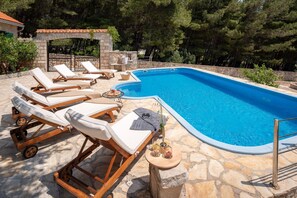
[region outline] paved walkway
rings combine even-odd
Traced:
[[[293,150],[280,155],[280,190],[276,191],[269,184],[271,180],[272,162],[272,154],[260,155],[245,155],[233,153],[219,149],[204,143],[190,134],[171,115],[166,126],[166,137],[182,150],[182,163],[187,169],[189,173],[189,179],[186,185],[186,197],[216,197],[227,198],[238,197],[242,198],[255,197],[270,197],[274,195],[279,195],[297,186],[297,151]],[[0,138],[0,197],[72,197],[69,193],[55,183],[53,179],[53,173],[64,165],[73,158],[77,154],[84,139],[82,135],[76,131],[56,137],[38,145],[40,150],[35,157],[24,161],[21,156],[17,151],[9,135],[9,130],[14,128],[14,123],[11,117],[11,106],[10,98],[16,95],[11,89],[11,86],[14,81],[18,81],[28,87],[36,85],[31,76],[23,76],[23,77],[1,80],[0,93],[0,109],[1,115]],[[107,195],[112,193],[114,197],[150,197],[148,186],[149,179],[148,164],[143,155],[141,155],[135,162],[116,183]],[[99,172],[111,154],[109,150],[100,147],[97,152],[84,162],[84,166],[95,172]],[[145,100],[123,100],[124,106],[119,114],[117,114],[117,120],[127,114],[137,107],[146,107],[157,111],[156,101],[152,99]],[[117,73],[116,77],[110,80],[100,80],[92,87],[102,93],[120,81]],[[53,73],[47,73],[51,77],[56,75]],[[97,165],[102,161],[102,165]]]

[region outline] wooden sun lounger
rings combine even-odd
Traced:
[[[64,132],[70,131],[71,127],[67,121],[58,117],[64,115],[69,108],[65,108],[54,113],[50,111],[41,108],[35,105],[33,105],[17,96],[12,98],[12,102],[16,109],[21,112],[28,116],[30,119],[23,125],[10,131],[10,134],[15,145],[17,149],[23,153],[23,157],[27,159],[35,156],[38,150],[37,146],[35,144]],[[74,109],[79,109],[82,111],[85,109],[86,114],[92,117],[97,117],[108,114],[113,122],[115,119],[112,111],[119,110],[118,105],[103,105],[91,103],[84,102],[70,107]],[[27,137],[27,130],[37,126],[41,125],[31,136]],[[54,127],[54,129],[45,133],[40,134],[41,130],[47,125]]]
[[[45,109],[49,110],[53,110],[56,111],[58,107],[59,108],[64,107],[88,100],[101,97],[101,94],[97,93],[96,93],[92,90],[86,90],[66,92],[52,95],[48,96],[44,96],[34,92],[17,82],[16,81],[13,85],[13,90],[28,101],[29,101],[33,104],[35,104],[39,105]],[[20,112],[14,107],[12,107],[12,118],[17,121],[16,122],[16,126],[20,126],[26,123],[27,120],[25,115]]]
[[[129,130],[127,123],[132,123],[135,118],[137,119],[137,115],[133,112],[129,114],[113,125],[111,128],[106,126],[106,123],[82,115],[70,109],[67,112],[65,116],[68,121],[85,136],[85,140],[76,158],[75,158],[58,171],[54,173],[54,178],[57,183],[76,197],[102,197],[112,186],[121,175],[137,157],[139,153],[143,150],[155,134],[158,134],[151,131],[137,131]],[[79,164],[85,159],[92,154],[93,151],[101,145],[113,151],[113,154],[111,158],[107,169],[103,178],[101,178],[95,174],[82,168]],[[98,189],[94,188],[93,185],[87,183],[85,179],[81,180],[73,175],[73,171],[79,171],[102,185]],[[115,167],[115,162],[117,157],[122,157],[122,162]],[[91,122],[92,126],[96,126],[98,132],[94,131],[94,128],[87,125]],[[137,141],[137,142],[129,147],[129,141]],[[92,143],[91,145],[87,144],[88,140]],[[140,132],[142,134],[141,139],[139,136]],[[130,140],[126,140],[128,135]],[[134,140],[131,138],[134,134]]]
[[[35,87],[32,87],[31,89],[36,92],[42,92],[59,91],[63,91],[71,89],[76,89],[89,88],[90,86],[90,84],[81,82],[78,84],[62,84],[54,83],[44,74],[40,68],[37,68],[30,70],[30,73],[33,77],[38,83],[39,84]]]
[[[109,79],[116,76],[115,75],[114,73],[118,70],[105,69],[107,70],[99,70],[89,61],[84,61],[86,62],[81,62],[81,63],[85,69],[86,70],[82,73],[89,74],[100,74],[107,79]]]
[[[78,76],[68,68],[65,64],[60,64],[62,65],[55,65],[54,67],[57,71],[59,74],[59,76],[58,77],[53,79],[53,82],[61,81],[76,80],[90,81],[91,86],[92,85],[98,82],[97,81],[96,79],[99,78],[100,75],[94,74],[87,74],[80,76]]]

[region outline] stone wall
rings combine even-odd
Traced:
[[[137,51],[113,51],[109,53],[109,63],[112,68],[121,71],[128,70],[132,70],[137,69],[137,62],[138,60],[137,55]]]
[[[91,61],[98,69],[100,65],[100,59],[92,56],[83,56],[64,54],[56,54],[50,53],[49,56],[49,66],[48,71],[54,71],[56,70],[52,67],[60,64],[64,64],[68,66],[71,70],[76,71],[83,71],[85,70],[81,64],[79,63],[85,61]]]
[[[138,68],[150,68],[169,67],[190,67],[195,68],[202,69],[223,74],[235,77],[240,77],[242,78],[243,76],[241,72],[241,68],[228,67],[214,66],[204,65],[184,64],[180,63],[162,62],[152,62],[140,60],[138,60]],[[275,73],[279,76],[280,80],[289,81],[297,81],[297,76],[296,72],[282,71],[275,71]]]
[[[112,38],[107,29],[47,29],[38,29],[36,38],[41,42],[46,42],[50,40],[74,38],[91,39],[99,40],[100,44],[100,61],[96,60],[90,60],[90,58],[86,59],[93,62],[98,68],[103,69],[108,69],[129,70],[137,68],[137,52],[117,51],[113,51],[113,45]],[[57,60],[53,63],[49,63],[49,71],[51,71],[53,65],[64,63],[74,70],[80,70],[79,64],[75,63],[76,61],[72,57],[63,59],[59,58],[62,60]],[[38,59],[36,63],[38,63],[37,67],[41,67],[42,62],[47,55],[42,55],[44,52],[43,45],[38,43],[40,45]],[[123,57],[128,57],[128,62],[123,64]],[[45,61],[45,66],[47,63]],[[47,66],[42,68],[47,68]]]
[[[54,71],[56,70],[52,67],[55,65],[64,64],[68,66],[71,70],[76,71],[82,71],[85,69],[81,66],[80,62],[85,61],[90,61],[98,68],[100,68],[100,59],[92,56],[82,56],[76,55],[62,54],[58,54],[50,53],[49,56],[49,64],[48,71]],[[111,66],[107,68],[110,68],[120,70],[130,70],[137,69],[137,52],[135,51],[111,51],[113,52],[109,52],[109,58],[110,56],[109,63],[107,63]],[[123,57],[128,57],[128,64],[124,64],[123,61]]]
[[[85,61],[91,61],[98,69],[100,66],[100,59],[92,56],[83,56],[64,54],[58,54],[50,53],[49,56],[49,64],[48,71],[54,71],[56,70],[52,67],[55,65],[64,64],[68,66],[71,70],[76,71],[82,71],[85,69],[81,66],[80,62]],[[109,52],[109,58],[108,65],[111,65],[108,68],[116,69],[120,71],[125,70],[130,70],[137,69],[137,52],[135,51],[111,51],[113,52]],[[128,62],[124,64],[123,60],[124,56],[128,58]]]
[[[126,57],[128,58],[128,62],[131,64],[137,64],[137,51],[113,51],[109,53],[110,57],[110,63],[111,65],[116,64],[124,64],[123,62],[123,58]]]

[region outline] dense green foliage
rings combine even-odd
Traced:
[[[0,74],[5,74],[18,71],[24,71],[30,69],[32,65],[32,61],[36,57],[37,53],[37,49],[35,44],[31,41],[21,41],[14,39],[16,38],[12,38],[4,37],[6,36],[0,34]]]
[[[163,57],[179,49],[181,43],[182,43],[185,36],[182,27],[187,27],[191,20],[190,10],[187,7],[187,1],[171,0],[128,0],[121,9],[124,19],[127,24],[123,30],[124,35],[128,40],[127,44],[133,48],[138,48],[140,47],[148,49],[151,53],[155,53],[157,57]]]
[[[278,84],[275,82],[278,80],[278,76],[275,74],[271,68],[267,68],[264,63],[262,66],[258,66],[257,63],[255,66],[254,64],[254,69],[244,69],[243,72],[244,76],[251,80],[252,81],[257,83],[264,84],[269,86],[278,87]]]
[[[31,7],[29,5],[35,1],[33,0],[1,0],[0,3],[0,10],[4,12],[8,12],[10,13],[18,11],[23,9],[27,9]]]
[[[48,49],[49,53],[71,54],[78,55],[88,55],[98,57],[100,56],[99,46],[99,42],[98,40],[88,39],[60,39],[58,40],[53,40],[49,42]]]
[[[114,46],[116,47],[118,42],[122,41],[120,40],[120,36],[115,26],[108,26],[108,31],[112,38]]]
[[[255,63],[260,65],[264,63],[275,70],[294,70],[297,62],[297,0],[291,0],[173,0],[53,0],[40,1],[35,0],[5,0],[0,3],[0,10],[4,11],[25,23],[24,36],[34,35],[36,28],[108,28],[111,33],[116,40],[114,47],[121,50],[131,50],[146,49],[146,56],[152,55],[155,60],[167,61],[172,60],[201,64],[243,67],[252,67]]]

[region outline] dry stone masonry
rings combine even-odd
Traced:
[[[46,70],[47,66],[48,59],[47,42],[46,40],[34,40],[35,43],[37,47],[37,56],[34,61],[33,63],[35,67],[38,67],[42,69]]]
[[[73,38],[93,39],[101,41],[100,42],[100,68],[102,69],[109,68],[110,64],[109,63],[109,54],[113,49],[112,36],[108,33],[107,29],[38,29],[37,32],[36,40],[35,41],[38,47],[37,66],[42,68],[47,69],[48,60],[47,57],[47,42],[50,40],[62,39]]]

